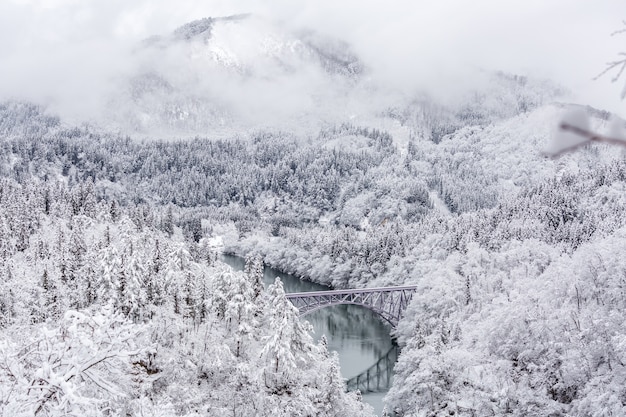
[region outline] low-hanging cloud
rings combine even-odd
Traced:
[[[137,49],[143,39],[153,35],[165,35],[186,22],[204,17],[228,15],[249,12],[275,20],[294,30],[305,28],[346,40],[371,71],[369,75],[379,86],[404,92],[421,91],[446,99],[475,85],[481,71],[493,69],[556,79],[578,93],[580,101],[617,111],[623,107],[618,101],[619,89],[606,80],[590,81],[619,50],[625,39],[608,35],[619,27],[623,18],[621,0],[609,0],[594,3],[583,0],[521,1],[476,0],[398,1],[357,0],[295,2],[291,0],[243,0],[235,2],[224,0],[138,0],[131,2],[123,0],[9,0],[0,3],[0,98],[15,97],[39,101],[62,113],[80,120],[96,115],[107,100],[107,95],[120,81],[148,63],[136,59]],[[249,93],[268,98],[267,103],[289,103],[283,107],[277,106],[269,113],[278,114],[291,108],[304,112],[308,107],[318,105],[295,97],[295,91],[308,82],[297,77],[285,81],[287,88],[275,90],[273,83],[235,84],[208,71],[215,87],[205,90],[222,96],[225,102],[250,114],[260,113],[268,104],[245,99]],[[313,89],[325,89],[324,80],[314,77]]]

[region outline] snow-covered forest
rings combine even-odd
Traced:
[[[297,310],[286,300],[280,280],[264,291],[260,282],[262,260],[250,257],[245,273],[237,273],[217,261],[215,250],[203,241],[186,240],[172,221],[171,210],[153,210],[149,205],[99,198],[93,181],[83,179],[71,185],[61,180],[8,175],[1,180],[2,228],[0,319],[2,338],[0,345],[0,412],[6,416],[59,415],[149,415],[153,416],[192,415],[274,416],[313,415],[370,415],[371,411],[354,393],[346,394],[336,358],[323,344],[314,344],[306,323],[299,320]]]
[[[336,353],[329,352],[325,340],[315,343],[308,324],[286,298],[280,280],[264,290],[261,281],[263,264],[336,289],[414,284],[418,289],[395,334],[402,349],[387,402],[398,416],[618,416],[626,414],[626,158],[621,149],[600,143],[552,160],[541,155],[567,102],[567,92],[555,83],[502,72],[485,72],[483,82],[451,104],[425,94],[381,98],[384,107],[359,118],[340,115],[293,129],[294,118],[282,125],[235,129],[238,115],[180,91],[163,67],[133,77],[114,106],[117,112],[100,124],[69,122],[43,105],[18,99],[0,101],[0,416],[374,416],[358,392],[346,393]],[[313,60],[325,76],[343,90],[331,96],[338,109],[347,103],[334,96],[373,94],[373,86],[358,84],[366,66],[342,43],[323,41],[309,33],[272,52],[281,57],[280,76],[291,77]],[[222,20],[205,19],[185,25],[168,37],[148,39],[143,47],[166,51],[178,42],[209,42],[214,25],[247,19],[237,16]],[[210,45],[213,59],[239,77],[253,77],[257,70]],[[596,132],[610,129],[609,113],[583,106]],[[246,272],[235,272],[218,259],[220,251],[246,257]]]

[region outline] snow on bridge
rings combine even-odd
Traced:
[[[388,287],[356,289],[337,290],[291,293],[285,295],[299,311],[302,316],[325,307],[343,304],[349,304],[360,305],[377,313],[395,328],[409,303],[413,294],[416,290],[416,286],[400,286],[396,287]]]

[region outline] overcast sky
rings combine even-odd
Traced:
[[[579,101],[626,115],[626,103],[619,100],[619,94],[626,78],[618,85],[610,82],[610,75],[597,81],[591,80],[621,51],[626,51],[626,34],[610,37],[611,32],[622,28],[626,13],[623,0],[430,0],[308,0],[132,0],[0,0],[0,96],[26,97],[53,101],[63,95],[66,102],[80,101],[82,107],[90,109],[92,98],[108,89],[105,80],[125,68],[124,53],[140,40],[155,34],[166,34],[182,24],[203,17],[251,12],[280,20],[296,27],[305,26],[348,40],[378,78],[396,87],[406,86],[410,88],[426,86],[451,90],[471,82],[471,73],[477,69],[497,69],[523,74],[555,79],[572,90]]]

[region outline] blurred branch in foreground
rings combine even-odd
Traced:
[[[612,144],[626,147],[626,139],[622,138],[604,136],[592,131],[580,128],[564,122],[560,124],[559,128],[563,131],[567,132],[571,132],[585,139],[584,141],[579,141],[569,146],[560,148],[558,151],[554,152],[546,151],[544,155],[554,158],[558,157],[565,153],[573,151],[592,142],[599,142]]]
[[[548,148],[543,153],[545,156],[555,158],[584,146],[590,143],[595,142],[626,146],[626,131],[624,127],[624,120],[618,117],[613,116],[610,122],[608,134],[600,134],[592,130],[589,126],[589,116],[585,111],[579,108],[573,108],[565,112],[553,136]]]

